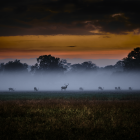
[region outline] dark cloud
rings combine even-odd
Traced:
[[[73,48],[73,47],[77,47],[75,46],[67,46]]]
[[[140,10],[139,6],[140,4],[140,0],[46,0],[26,0],[22,1],[16,0],[6,0],[0,3],[0,36],[15,35],[41,35],[64,34],[74,34],[83,35],[98,34],[90,31],[97,30],[104,33],[108,32],[118,34],[125,34],[134,30],[140,28],[140,17],[139,19]]]
[[[110,36],[103,36],[103,38],[110,38]]]

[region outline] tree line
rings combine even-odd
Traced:
[[[127,55],[128,56],[119,61],[114,65],[108,65],[102,68],[100,68],[95,64],[90,61],[87,61],[80,64],[76,64],[66,63],[68,62],[64,59],[56,58],[50,55],[44,55],[40,56],[37,58],[37,62],[36,64],[31,66],[29,71],[29,66],[25,63],[21,63],[20,60],[10,61],[7,63],[1,63],[0,66],[0,73],[12,72],[15,73],[17,72],[22,73],[30,73],[35,74],[40,73],[45,74],[43,73],[56,72],[61,73],[68,72],[72,72],[76,73],[83,72],[90,72],[99,70],[103,70],[120,71],[125,71],[123,72],[130,71],[140,71],[140,47],[137,47]]]

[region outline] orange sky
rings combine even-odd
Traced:
[[[16,59],[25,58],[33,58],[37,57],[41,55],[47,55],[51,54],[53,56],[61,58],[71,58],[92,59],[121,59],[127,56],[127,55],[133,48],[138,47],[140,46],[140,35],[135,35],[132,33],[130,33],[126,35],[116,35],[112,34],[100,35],[60,35],[50,36],[52,35],[45,36],[41,35],[37,36],[36,35],[22,36],[12,36],[0,37],[0,59],[11,58],[18,58]]]

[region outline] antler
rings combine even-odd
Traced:
[[[63,85],[68,86],[69,84],[66,85],[66,84]]]

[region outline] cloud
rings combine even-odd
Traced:
[[[67,46],[73,48],[73,47],[77,47],[75,46]]]
[[[133,32],[134,35],[139,35],[140,33],[140,27],[139,29],[135,29]]]
[[[19,1],[15,0],[11,1],[12,0],[6,0],[1,3],[0,8],[0,36],[19,35],[45,35],[64,34],[86,35],[95,34],[98,29],[102,34],[106,33],[125,34],[129,32],[133,32],[133,30],[140,28],[140,21],[139,17],[140,11],[139,4],[140,6],[140,0],[112,0],[114,1],[106,0],[80,0],[82,1],[76,0],[68,0],[70,1],[62,0],[41,0]]]
[[[117,14],[113,14],[112,17],[121,16],[123,14],[119,13]]]
[[[109,36],[103,36],[103,38],[112,38]]]

